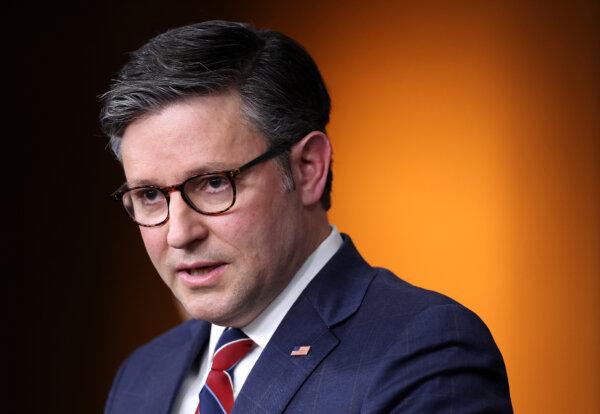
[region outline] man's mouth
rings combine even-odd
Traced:
[[[186,285],[191,288],[210,287],[218,283],[226,268],[227,263],[219,262],[217,263],[213,262],[211,263],[206,262],[202,263],[193,263],[186,265],[177,266],[177,274],[180,280]]]
[[[184,269],[185,272],[192,276],[202,276],[207,274],[222,265],[220,264],[214,264],[216,265],[205,266],[193,268]]]

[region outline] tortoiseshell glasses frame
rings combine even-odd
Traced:
[[[138,225],[145,227],[155,227],[160,226],[167,222],[169,218],[170,193],[178,191],[186,204],[195,211],[201,214],[210,216],[222,214],[231,209],[235,203],[237,194],[235,182],[236,177],[250,168],[280,155],[292,147],[295,143],[285,143],[271,148],[264,153],[236,169],[203,173],[192,176],[178,184],[162,187],[149,185],[130,187],[124,186],[113,193],[111,197],[121,204],[130,219]],[[190,188],[194,188],[194,194],[203,191],[206,196],[189,195]],[[212,201],[202,206],[198,206],[210,197],[216,197],[217,201]],[[136,218],[135,209],[148,210],[144,212],[147,217],[141,213]],[[214,185],[223,184],[227,186],[223,191]],[[208,191],[203,190],[204,186],[208,187]]]

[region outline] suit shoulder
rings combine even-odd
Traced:
[[[376,313],[380,319],[396,326],[403,326],[410,331],[422,329],[432,334],[436,329],[446,331],[451,326],[455,328],[454,334],[460,331],[470,331],[475,337],[484,338],[493,343],[490,331],[477,314],[453,299],[443,294],[415,286],[403,280],[387,269],[376,268],[377,273],[367,291],[362,306],[363,310],[372,317]]]
[[[471,404],[479,412],[512,412],[506,370],[502,356],[487,326],[475,313],[456,301],[442,294],[417,287],[399,278],[386,269],[376,269],[377,273],[367,291],[361,309],[362,315],[357,315],[359,324],[372,327],[367,334],[374,354],[373,365],[379,367],[371,371],[366,399],[368,412],[391,412],[393,407],[402,407],[409,412],[439,412],[433,407],[445,407],[444,412]]]
[[[405,307],[410,306],[416,309],[424,309],[430,307],[449,305],[461,305],[453,299],[443,294],[416,286],[402,279],[389,270],[384,268],[375,268],[376,274],[370,286],[367,295],[388,299],[392,302]]]

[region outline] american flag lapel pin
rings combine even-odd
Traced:
[[[307,356],[310,351],[311,347],[312,346],[306,345],[301,345],[303,346],[298,346],[294,347],[290,354],[292,356]]]

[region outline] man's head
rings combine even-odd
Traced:
[[[149,256],[162,278],[192,316],[228,326],[244,326],[258,316],[287,284],[306,258],[329,231],[325,210],[329,205],[331,147],[324,131],[329,111],[329,98],[317,69],[308,55],[290,39],[278,33],[257,30],[237,23],[211,22],[170,31],[154,39],[135,53],[105,97],[101,123],[124,167],[128,187],[154,186],[135,194],[151,209],[158,197],[169,201],[164,222],[144,222],[140,229]],[[193,199],[224,202],[213,193],[223,190],[227,198],[234,194],[231,207],[215,215],[201,213],[213,209],[211,204],[194,205]],[[245,170],[238,168],[283,143],[289,148],[283,156],[265,160]],[[200,180],[201,185],[176,186],[195,176],[214,172],[226,180]],[[137,218],[140,211],[129,211]]]
[[[222,21],[210,21],[170,30],[154,38],[132,54],[130,61],[123,67],[110,89],[102,98],[104,104],[100,118],[102,129],[110,138],[111,149],[121,161],[121,140],[126,127],[137,118],[161,108],[170,103],[193,96],[209,96],[234,91],[240,95],[243,115],[250,125],[263,134],[270,146],[296,142],[312,131],[326,132],[330,109],[330,98],[317,66],[305,50],[292,39],[278,32],[253,28],[247,24]],[[287,189],[292,189],[294,185],[289,166],[289,158],[285,155],[278,158]],[[332,174],[329,168],[326,186],[321,201],[323,208],[329,210]]]

